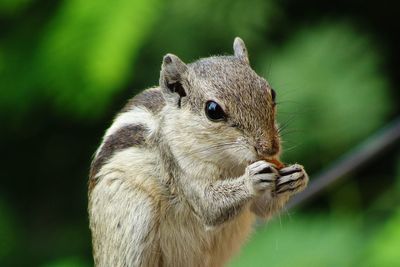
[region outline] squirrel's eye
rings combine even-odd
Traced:
[[[206,104],[205,108],[205,112],[209,120],[210,119],[212,121],[217,121],[222,120],[226,118],[226,114],[225,113],[219,104],[213,101],[207,101]]]
[[[276,97],[276,93],[274,89],[271,88],[271,94],[273,102],[275,102]]]

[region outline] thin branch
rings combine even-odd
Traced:
[[[339,180],[367,163],[372,159],[380,154],[392,146],[397,142],[400,141],[400,118],[398,118],[389,124],[355,148],[346,154],[324,171],[323,171],[312,180],[306,190],[296,196],[288,203],[287,208],[290,209],[295,207],[305,202],[319,194],[326,188]]]

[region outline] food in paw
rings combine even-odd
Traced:
[[[276,168],[277,169],[279,170],[285,167],[284,163],[283,163],[276,158],[266,158],[265,160],[268,162],[273,164]]]

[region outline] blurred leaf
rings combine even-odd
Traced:
[[[256,267],[261,266],[278,267],[295,266],[299,267],[318,266],[354,266],[356,260],[361,250],[362,244],[361,234],[354,223],[350,220],[342,218],[336,218],[312,216],[308,217],[294,216],[276,219],[256,231],[248,245],[244,247],[242,253],[231,263],[231,267],[248,266]]]
[[[316,158],[311,156],[313,162],[325,163],[332,160],[347,149],[364,138],[381,124],[392,107],[388,91],[387,81],[380,68],[380,58],[378,53],[367,38],[352,30],[350,26],[345,24],[327,24],[317,27],[313,27],[298,33],[288,44],[281,49],[277,49],[265,62],[264,69],[270,82],[278,93],[278,105],[279,121],[284,124],[289,122],[288,135],[284,136],[286,150],[284,157],[290,161],[295,161],[303,158],[307,155],[321,155]]]
[[[28,5],[32,0],[1,0],[0,3],[0,15],[13,15]]]
[[[79,112],[84,116],[95,114],[111,101],[114,93],[122,88],[122,86],[133,73],[132,63],[140,46],[149,30],[158,10],[155,5],[158,0],[123,0],[111,2],[107,1],[90,1],[74,0],[65,2],[56,18],[51,24],[39,50],[38,60],[43,62],[40,76],[45,78],[43,86],[47,89],[47,93],[53,97],[60,108]]]
[[[60,112],[65,112],[87,118],[100,114],[112,100],[113,95],[123,88],[133,74],[133,62],[158,13],[158,0],[123,0],[111,2],[103,0],[95,1],[72,0],[63,2],[58,11],[42,32],[37,44],[13,43],[8,44],[6,55],[0,64],[8,68],[0,72],[0,86],[7,89],[0,92],[0,106],[5,109],[14,111],[27,110],[35,103],[47,101],[54,105]]]
[[[370,241],[369,245],[364,253],[362,258],[365,266],[379,266],[383,267],[400,266],[399,247],[400,249],[400,205],[399,200],[400,186],[400,158],[397,161],[397,175],[396,186],[389,189],[386,195],[391,197],[385,201],[388,202],[388,209],[392,210],[395,208],[394,212],[388,220],[383,226],[379,225],[379,227],[376,231],[374,238]],[[381,204],[380,206],[385,206]]]
[[[7,259],[10,255],[15,249],[17,247],[20,236],[18,234],[16,219],[13,214],[12,211],[4,201],[0,199],[0,263],[4,261],[10,261]]]
[[[276,1],[268,0],[251,0],[247,1],[229,0],[222,0],[218,1],[208,0],[199,1],[195,0],[171,0],[164,7],[157,23],[158,27],[158,31],[154,32],[149,43],[151,50],[155,53],[160,53],[172,52],[181,56],[185,56],[191,61],[201,56],[203,57],[209,55],[214,51],[220,53],[224,51],[231,54],[233,50],[226,50],[226,46],[231,49],[234,36],[241,36],[248,44],[262,39],[265,32],[272,28],[271,20],[281,14]]]
[[[88,267],[91,265],[86,262],[78,258],[72,257],[69,258],[61,259],[45,265],[42,267]]]
[[[387,223],[381,228],[379,230],[375,237],[371,242],[366,252],[362,258],[364,262],[363,266],[376,266],[385,267],[400,266],[399,247],[400,249],[400,209],[398,206],[397,210]]]
[[[330,201],[330,205],[331,209],[330,209],[333,214],[344,216],[353,216],[353,218],[361,215],[357,213],[362,209],[361,200],[360,189],[354,179],[349,178],[346,182],[345,186],[330,188],[331,192],[327,191]]]

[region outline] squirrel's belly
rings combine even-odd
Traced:
[[[251,231],[255,216],[247,208],[240,215],[233,220],[213,229],[206,229],[195,217],[190,215],[177,217],[175,216],[167,216],[168,218],[160,223],[159,233],[160,239],[160,246],[162,257],[163,266],[211,266],[222,266],[238,252],[241,246],[247,239]]]

